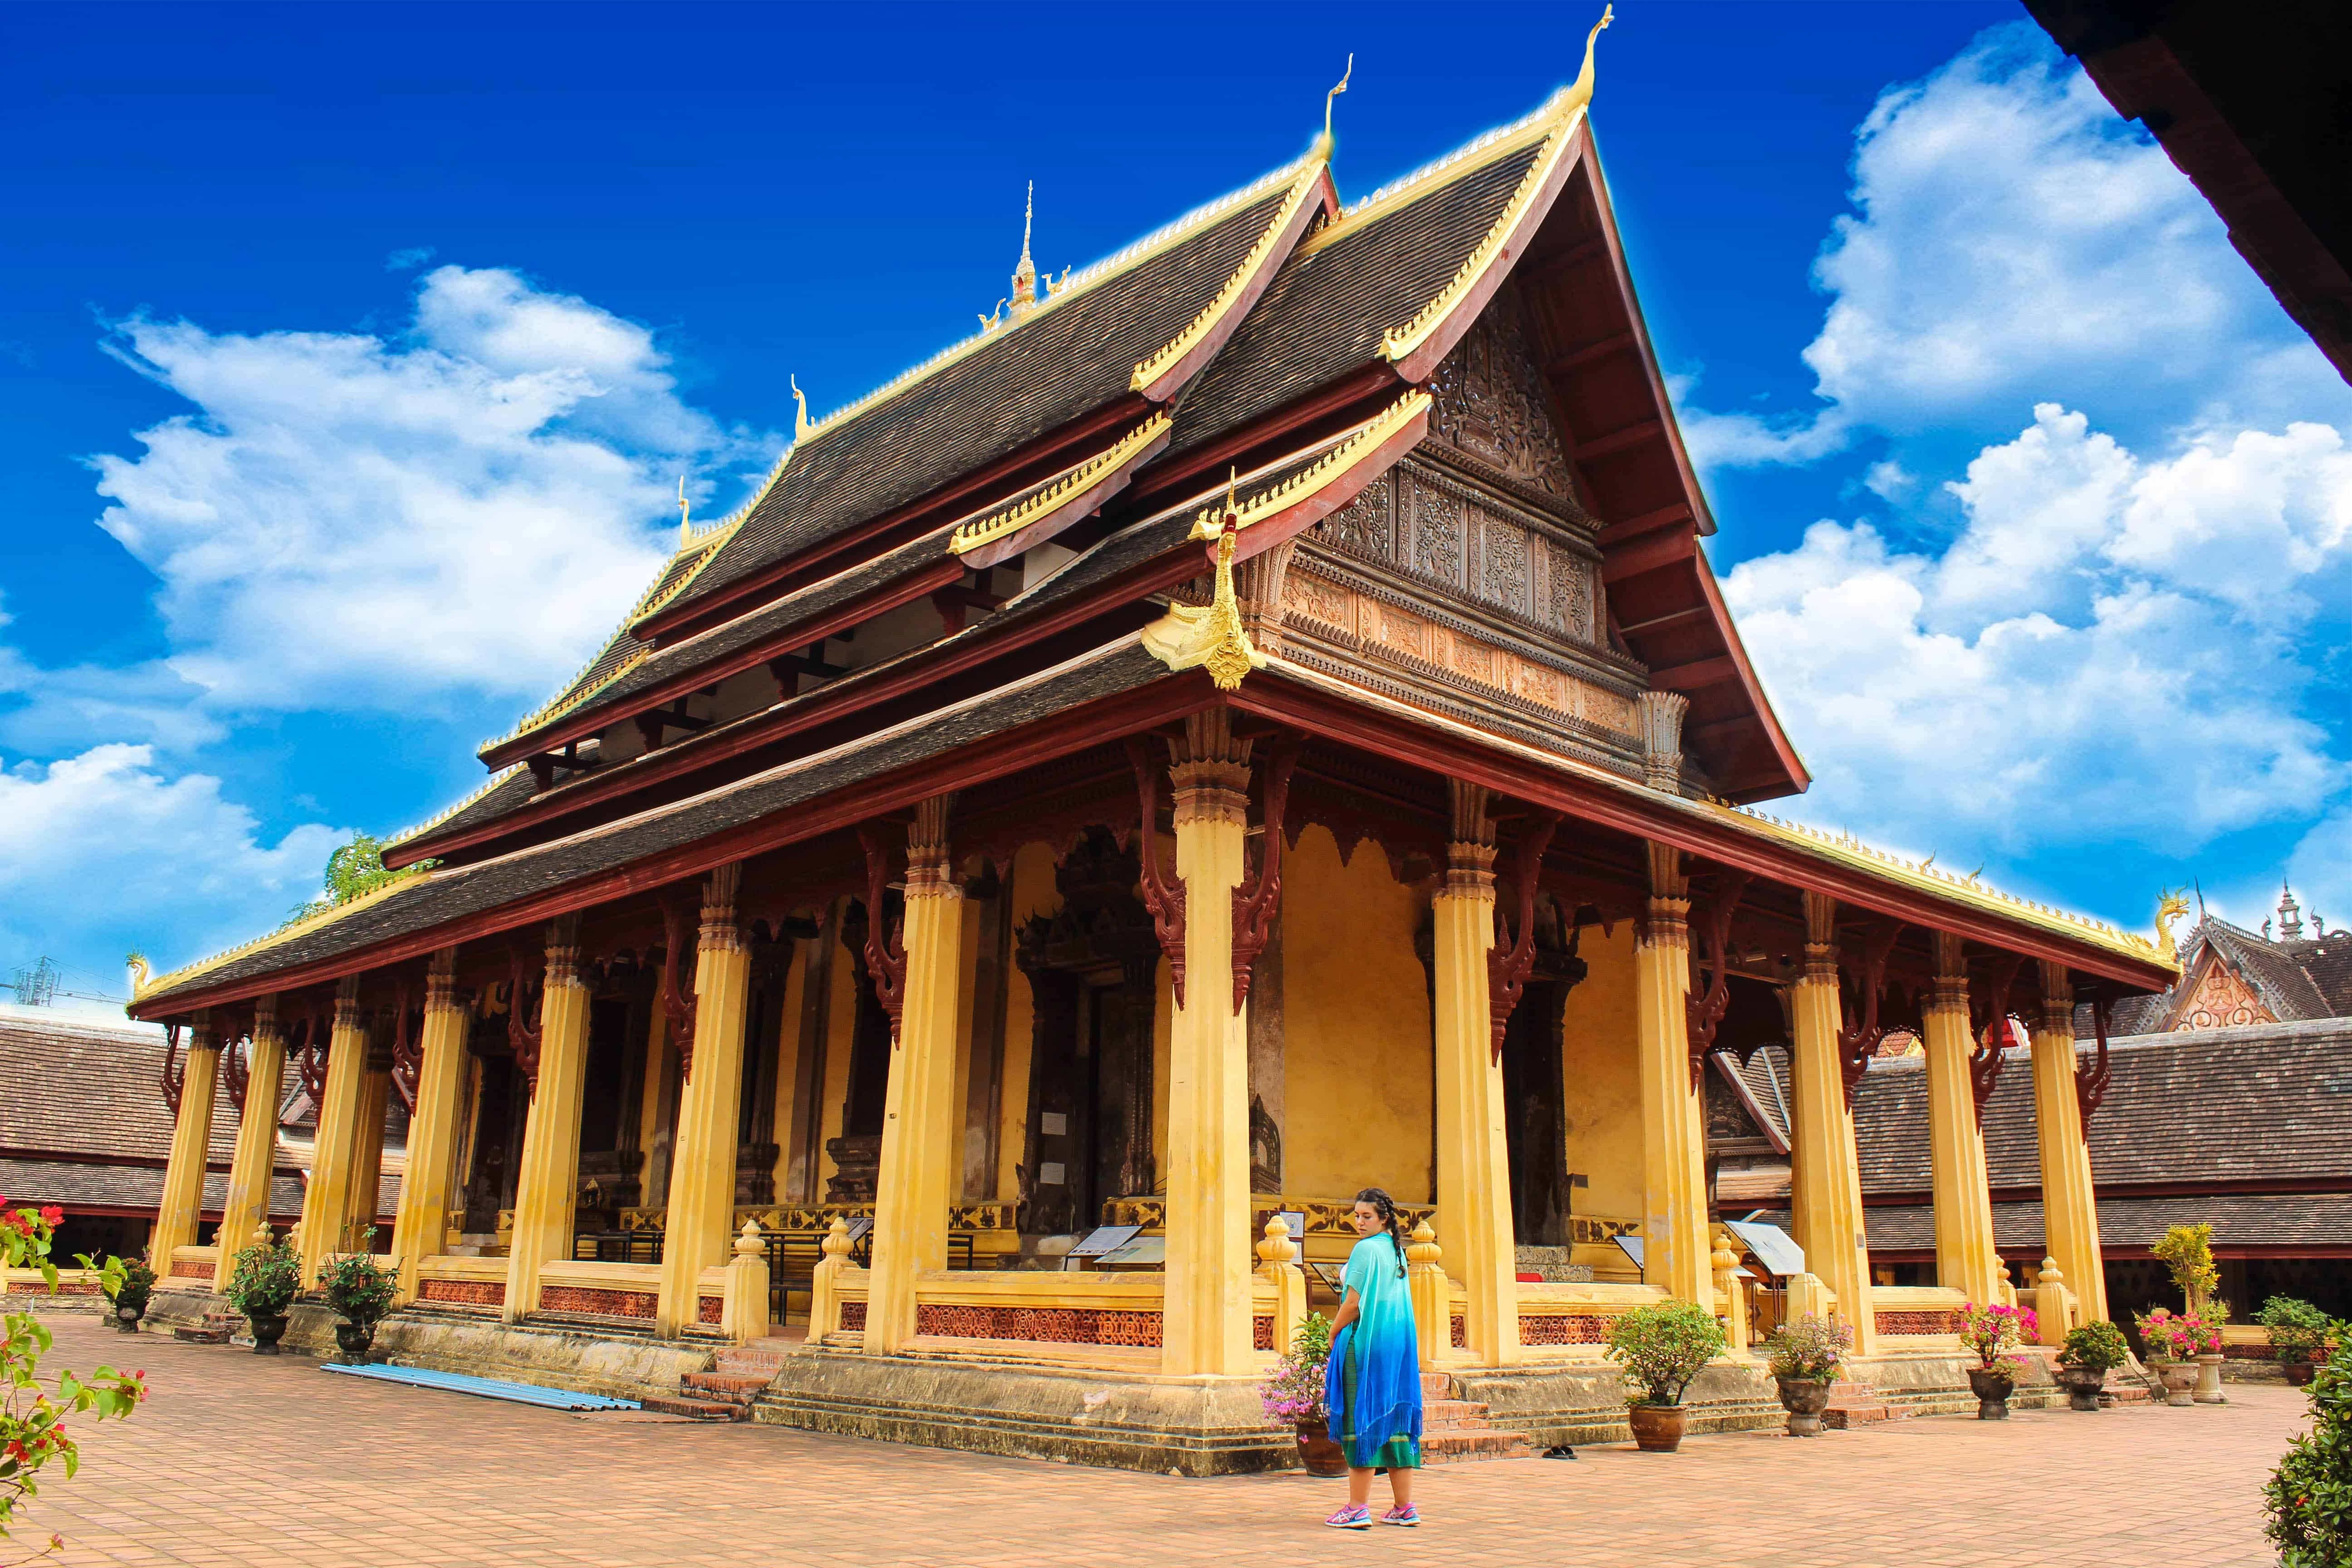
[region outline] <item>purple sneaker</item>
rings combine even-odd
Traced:
[[[1328,1526],[1340,1529],[1361,1530],[1371,1528],[1373,1522],[1367,1507],[1349,1503],[1323,1521]]]
[[[1402,1506],[1392,1508],[1382,1516],[1380,1522],[1384,1525],[1406,1527],[1417,1527],[1421,1521],[1415,1505],[1407,1504]]]

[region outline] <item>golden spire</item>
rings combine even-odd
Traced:
[[[1609,26],[1612,21],[1613,5],[1605,4],[1603,15],[1589,33],[1582,66],[1579,77],[1561,95],[1556,110],[1558,115],[1563,118],[1591,102],[1594,85],[1594,60],[1595,46],[1599,33]]]
[[[1034,218],[1034,179],[1028,184],[1028,195],[1024,210],[1024,239],[1020,258],[1012,278],[1011,307],[1016,321],[1037,303],[1037,272],[1031,255],[1031,239]]]
[[[691,532],[688,500],[687,496],[685,476],[681,473],[678,485],[678,507],[680,513],[678,542],[680,550],[684,548],[691,542]]]
[[[1341,82],[1333,87],[1327,94],[1325,123],[1321,136],[1315,144],[1314,156],[1328,161],[1336,145],[1332,128],[1333,100],[1347,90],[1349,81],[1352,74],[1352,52],[1349,52]]]
[[[815,430],[815,424],[809,418],[805,395],[797,386],[796,376],[790,377],[792,390],[796,402],[795,442],[806,439]]]

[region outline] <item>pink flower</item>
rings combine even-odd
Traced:
[[[46,1205],[38,1213],[42,1224],[54,1228],[62,1223],[63,1214],[61,1207],[55,1205]]]

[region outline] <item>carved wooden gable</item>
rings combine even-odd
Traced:
[[[1516,290],[1503,289],[1439,367],[1430,385],[1434,397],[1430,425],[1433,438],[1511,479],[1563,500],[1575,500],[1572,482],[1528,340]]]
[[[2277,1022],[2274,1016],[2253,990],[2217,952],[2210,954],[2171,1026],[2175,1032]]]

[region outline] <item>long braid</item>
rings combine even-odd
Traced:
[[[1406,1237],[1399,1212],[1393,1199],[1382,1189],[1375,1187],[1360,1191],[1354,1201],[1372,1205],[1395,1246],[1400,1277],[1407,1273],[1405,1259]]]

